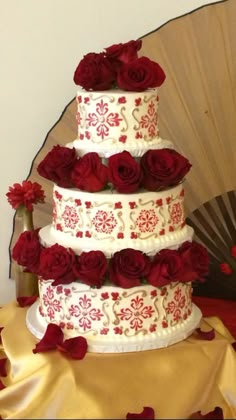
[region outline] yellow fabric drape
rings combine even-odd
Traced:
[[[0,378],[6,387],[0,391],[0,414],[3,419],[31,419],[42,418],[67,419],[71,418],[90,419],[125,419],[128,412],[139,413],[146,406],[154,407],[156,418],[183,419],[200,410],[204,414],[211,411],[217,406],[222,407],[225,419],[236,418],[236,355],[231,344],[234,340],[228,331],[217,317],[208,318],[202,321],[201,328],[208,330],[215,327],[216,337],[211,341],[202,340],[196,332],[186,340],[166,348],[135,353],[111,354],[103,354],[87,353],[84,359],[76,361],[67,358],[58,351],[36,354],[32,352],[37,341],[26,328],[25,319],[27,308],[21,308],[13,302],[0,309],[0,327],[4,327],[1,334],[0,358],[7,357],[7,376]]]

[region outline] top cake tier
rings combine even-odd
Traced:
[[[157,87],[143,92],[133,92],[116,89],[105,91],[96,92],[92,91],[78,90],[76,98],[77,102],[77,111],[78,139],[69,144],[79,150],[81,155],[91,151],[95,151],[101,156],[107,157],[123,150],[127,150],[134,156],[141,156],[149,149],[165,148],[163,147],[173,148],[173,143],[167,140],[163,140],[159,137],[158,120],[158,104],[159,100]]]

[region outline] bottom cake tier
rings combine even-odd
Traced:
[[[53,280],[41,280],[39,282],[39,289],[40,297],[28,310],[26,320],[27,327],[38,339],[42,338],[49,323],[57,324],[63,331],[65,338],[84,336],[88,344],[88,352],[109,353],[134,352],[165,347],[183,340],[189,336],[198,326],[202,317],[201,311],[192,302],[192,283],[173,282],[163,288],[156,288],[150,285],[144,285],[127,289],[106,285],[98,289],[79,283],[72,283],[68,285],[52,286]]]

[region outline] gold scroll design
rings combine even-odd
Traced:
[[[46,284],[50,282],[51,284],[51,280],[47,280],[41,279],[43,278],[39,276],[38,279],[38,285],[39,295],[40,297],[42,292],[41,291],[43,286],[41,285],[44,283]],[[41,299],[39,299],[39,308],[41,308],[41,312],[43,317],[45,317],[45,314],[42,307],[41,303]]]
[[[94,336],[98,335],[99,331],[98,333],[98,330],[92,328],[88,330],[84,331],[82,331],[82,330],[78,328],[74,328],[77,332],[78,330],[79,335],[82,336],[82,335],[85,336],[89,334],[92,334]]]
[[[78,103],[77,111],[79,115],[80,113],[80,119],[78,127],[78,134],[80,134],[79,130],[80,128],[82,129],[86,129],[86,118],[87,114],[86,111],[86,107]]]
[[[160,311],[158,303],[159,301],[159,297],[157,296],[153,302],[153,307],[154,305],[157,314],[157,318],[156,316],[153,321],[155,322],[159,322],[158,321],[160,318]]]
[[[184,293],[186,300],[186,305],[185,303],[186,311],[190,310],[190,312],[187,317],[186,320],[189,317],[192,311],[192,286],[191,282],[183,282],[185,283],[181,283],[183,288],[184,288]]]
[[[132,116],[136,122],[138,124],[133,124],[135,125],[133,127],[134,131],[138,131],[140,129],[140,125],[139,113],[139,108],[134,108],[134,110],[132,112]],[[153,100],[155,103],[156,99],[156,95],[152,94],[154,95],[148,96],[145,95],[143,101],[146,105],[147,104]],[[146,134],[143,138],[142,136],[142,140],[147,141],[145,142],[153,141],[153,138],[147,138]]]
[[[53,225],[56,227],[57,224],[61,222],[62,216],[62,205],[61,200],[60,200],[56,197],[56,193],[54,191],[53,196],[53,200],[54,204],[53,206],[55,210],[56,214],[56,220],[53,220]],[[64,203],[64,199],[63,197],[63,201]],[[58,216],[59,213],[59,218]]]
[[[188,295],[186,295],[186,290],[189,285],[188,283],[176,282],[171,282],[168,286],[169,290],[171,291],[178,288],[181,284],[181,292],[184,290],[183,296],[187,299],[187,305],[185,302],[185,306],[189,305],[188,299]],[[162,306],[165,314],[165,319],[168,319],[170,315],[168,312],[167,314],[167,302],[166,302],[169,295],[168,291],[167,291],[163,298],[162,302]],[[184,320],[182,315],[183,309],[184,308],[180,308],[181,312],[181,316],[179,319],[175,320],[172,319],[171,318],[169,327],[173,327],[177,325],[181,322],[181,324]],[[171,317],[173,315],[171,312]]]
[[[112,308],[113,314],[115,318],[113,322],[114,325],[118,325],[120,324],[120,320],[117,314],[116,308],[115,307],[119,305],[122,298],[126,299],[131,297],[132,296],[139,295],[143,298],[147,296],[147,291],[142,289],[141,289],[139,290],[138,290],[131,292],[124,291],[121,296],[121,299],[117,299],[114,303]],[[126,328],[123,332],[123,334],[127,337],[131,337],[139,335],[144,335],[148,334],[148,330],[145,328],[143,328],[137,331],[131,331],[131,334],[129,328]]]
[[[103,326],[105,327],[109,327],[107,326],[111,325],[111,319],[108,313],[107,312],[106,308],[110,308],[108,307],[110,306],[108,302],[104,301],[102,304],[102,309],[103,313],[105,316],[106,320],[103,321]]]
[[[173,204],[180,202],[181,206],[182,214],[182,218],[183,220],[175,230],[177,231],[182,229],[182,224],[184,220],[185,215],[184,212],[183,204],[184,198],[180,193],[177,193],[175,197],[173,194],[171,194],[169,203],[168,204],[168,213],[169,217],[167,221],[168,224],[171,224],[171,220],[170,215],[171,208]]]
[[[125,112],[126,108],[125,107],[121,107],[120,112],[121,115],[125,124],[125,127],[122,127],[120,131],[123,133],[125,133],[128,129],[129,128],[127,118],[126,119]]]
[[[185,283],[185,288],[186,288],[185,292],[187,301],[187,305],[186,305],[190,312],[192,312],[192,284],[190,283]]]
[[[87,221],[88,221],[85,226],[86,226],[86,227],[91,229],[93,224],[92,223],[91,214],[90,216],[91,212],[92,211],[87,210],[89,211],[86,211],[86,213]]]
[[[103,94],[99,96],[93,97],[94,94],[93,93],[89,93],[88,95],[91,102],[96,102],[102,99],[105,99],[111,103],[114,103],[115,101],[115,97],[110,94]]]
[[[167,223],[166,217],[165,217],[164,213],[163,204],[162,206],[158,206],[157,209],[157,214],[158,214],[161,225],[162,228],[166,227]]]
[[[108,206],[109,208],[113,208],[113,203],[108,201],[102,202],[96,202],[96,200],[93,204],[93,207],[98,207],[96,208],[101,207]]]

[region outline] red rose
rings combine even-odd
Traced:
[[[222,263],[220,264],[219,265],[220,271],[223,273],[227,275],[231,275],[233,271],[232,269],[228,263]]]
[[[141,57],[130,62],[123,64],[120,68],[117,75],[117,84],[119,88],[129,91],[143,91],[149,88],[159,87],[164,82],[165,78],[165,74],[161,67],[156,63],[152,61],[146,57]]]
[[[130,42],[124,43],[115,44],[105,49],[106,55],[114,66],[118,69],[120,67],[121,63],[127,63],[134,60],[138,58],[137,51],[141,49],[142,44],[142,40],[131,40]]]
[[[181,181],[190,169],[191,165],[188,160],[176,151],[171,149],[165,148],[166,149],[149,150],[142,156],[140,164],[143,170],[144,176],[143,181],[143,185],[147,190],[154,191],[163,188],[171,186],[176,185]]]
[[[81,190],[91,192],[96,192],[102,190],[106,185],[108,181],[108,170],[106,166],[102,164],[101,160],[98,154],[94,152],[91,152],[78,159],[71,173],[71,179],[75,187]]]
[[[84,358],[86,354],[88,346],[86,338],[82,336],[75,336],[77,337],[70,338],[65,340],[57,346],[58,350],[76,360],[80,360]]]
[[[91,251],[87,252],[83,252],[77,259],[77,261],[74,267],[74,272],[76,276],[81,281],[86,284],[90,286],[94,286],[100,288],[103,283],[103,279],[107,269],[107,261],[105,255],[100,251]]]
[[[65,147],[59,145],[55,145],[52,149],[45,157],[40,163],[37,168],[39,174],[45,178],[50,180],[57,184],[57,185],[62,187],[69,188],[72,186],[71,183],[70,175],[73,167],[77,161],[77,157],[75,148],[71,148]]]
[[[109,60],[104,53],[89,53],[83,57],[76,69],[74,75],[74,81],[76,85],[80,85],[82,87],[86,90],[106,90],[110,89],[115,79],[115,71],[112,66]]]
[[[12,208],[16,209],[22,205],[26,207],[29,211],[33,211],[33,204],[44,203],[45,195],[41,185],[36,182],[31,182],[30,180],[26,180],[21,183],[23,184],[16,183],[11,187],[6,195],[10,204],[11,204]]]
[[[22,232],[13,248],[12,253],[12,258],[21,266],[25,267],[25,271],[30,272],[37,274],[38,270],[39,263],[41,250],[42,249],[41,245],[39,241],[38,232],[38,228],[37,230],[27,231]]]
[[[140,251],[128,248],[120,251],[116,252],[110,261],[109,270],[109,277],[112,283],[120,287],[125,288],[129,288],[141,285],[142,278],[146,277],[149,271],[150,267],[150,262],[149,257],[144,254]]]
[[[73,272],[73,266],[75,262],[75,254],[72,249],[67,249],[60,245],[56,244],[47,248],[43,248],[41,252],[40,259],[39,272],[43,279],[52,279],[56,280],[51,284],[54,286],[61,284],[69,284],[75,280],[75,275]]]
[[[151,268],[149,273],[147,277],[148,283],[155,287],[161,287],[169,284],[173,281],[181,280],[181,275],[183,268],[182,261],[180,256],[176,250],[164,249],[157,253],[154,257],[151,263]]]
[[[231,247],[231,254],[235,259],[236,257],[236,246],[235,245]]]
[[[210,260],[209,259],[209,255],[207,250],[204,246],[199,243],[186,241],[179,249],[179,252],[181,256],[183,264],[186,270],[192,272],[193,277],[191,281],[198,280],[205,280],[202,278],[208,274]]]
[[[121,193],[131,193],[136,191],[139,187],[142,181],[142,170],[138,162],[133,158],[129,152],[125,151],[110,156],[108,162],[108,174],[109,180],[114,186],[117,191]]]
[[[140,413],[127,413],[126,418],[128,420],[134,419],[139,420],[137,419],[144,420],[155,420],[155,413],[153,409],[154,408],[148,407],[143,407],[143,411]]]

